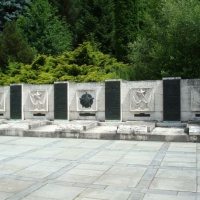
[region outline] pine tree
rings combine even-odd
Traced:
[[[127,61],[128,48],[127,47],[129,43],[134,41],[136,39],[137,33],[139,29],[139,0],[115,0],[116,6],[115,13],[116,31],[115,38],[115,42],[116,56],[119,61]]]
[[[25,12],[25,10],[27,6],[30,1],[31,0],[1,0],[0,3],[0,31],[4,30],[3,29],[3,27],[6,21],[9,21],[16,20],[19,15]]]
[[[27,15],[21,17],[16,21],[21,30],[23,34],[27,39],[30,45],[36,50],[38,54],[46,54],[57,55],[61,53],[66,50],[69,50],[71,47],[71,42],[72,38],[67,24],[65,20],[60,19],[60,15],[57,15],[57,11],[49,4],[48,0],[34,0],[30,3],[30,7],[27,10]]]
[[[1,39],[0,40],[1,41],[0,46],[0,63],[3,71],[5,69],[8,64],[8,62],[14,62],[31,63],[34,58],[34,53],[30,46],[29,46],[27,42],[18,29],[15,22],[13,21],[9,22],[6,22],[5,26],[1,35]]]
[[[75,40],[75,44],[73,45],[77,46],[85,41],[89,41],[98,45],[100,50],[105,53],[110,53],[114,52],[114,43],[115,23],[115,19],[114,12],[115,6],[113,0],[106,0],[108,1],[102,0],[84,0],[86,1],[73,0],[69,11],[69,15],[71,20],[71,26]]]

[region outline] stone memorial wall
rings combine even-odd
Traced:
[[[186,122],[192,120],[200,120],[200,79],[163,78],[163,80],[151,81],[136,81],[110,80],[100,83],[85,83],[63,82],[57,82],[53,84],[36,85],[24,84],[13,84],[9,86],[4,86],[0,87],[0,119],[11,119],[15,120],[32,119],[63,120],[86,120],[109,121],[151,121],[159,121]]]
[[[163,119],[163,94],[162,81],[122,81],[122,87],[121,91],[122,99],[122,121],[145,120],[153,120],[162,121]]]
[[[0,119],[5,119],[3,118],[9,119],[10,117],[10,87],[8,86],[2,86],[4,87],[0,87]]]
[[[105,83],[75,83],[69,82],[68,102],[69,110],[69,120],[97,120],[101,121],[105,120]]]
[[[200,119],[200,79],[185,79],[181,80],[181,121],[188,121],[188,119]]]
[[[24,119],[44,119],[53,120],[54,118],[54,90],[53,85],[48,84],[46,85],[32,85],[24,84],[23,87],[23,107]]]

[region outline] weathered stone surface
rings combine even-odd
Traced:
[[[200,135],[200,126],[198,125],[194,126],[196,125],[190,125],[189,128],[189,135]]]
[[[156,142],[131,141],[99,140],[51,138],[36,138],[8,137],[0,136],[0,199],[15,199],[32,200],[37,199],[41,200],[66,199],[72,200],[73,199],[81,200],[86,199],[140,200],[144,199],[149,200],[163,199],[184,200],[193,200],[198,199],[199,193],[199,166],[188,167],[183,163],[195,163],[199,164],[199,159],[198,150],[200,146],[198,143]],[[161,164],[165,162],[174,162],[183,164],[178,166],[166,166]],[[52,127],[57,125],[48,125]]]
[[[147,126],[144,126],[140,125],[142,126],[127,125],[120,125],[117,130],[117,133],[128,134],[144,134],[148,132],[148,130]]]

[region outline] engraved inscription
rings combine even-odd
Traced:
[[[5,111],[5,101],[4,92],[0,92],[0,111]]]
[[[47,91],[31,91],[29,92],[30,102],[30,106],[29,110],[32,111],[46,111],[47,113],[48,109],[48,95]]]
[[[120,120],[121,118],[121,85],[120,81],[106,81],[105,84],[105,116],[106,120]]]
[[[191,87],[191,111],[200,111],[200,87]]]
[[[21,119],[22,117],[22,100],[21,102],[22,98],[22,85],[11,85],[10,90],[10,113],[11,119]]]
[[[163,120],[166,121],[180,121],[181,115],[181,109],[180,92],[180,79],[175,79],[173,80],[163,80]]]
[[[133,111],[154,111],[154,98],[153,89],[151,88],[132,88],[130,92],[130,110]]]
[[[68,91],[66,90],[68,90],[67,83],[57,83],[55,84],[54,85],[54,119],[67,119],[68,115],[67,117],[68,109],[68,104],[67,95]]]

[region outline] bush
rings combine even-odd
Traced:
[[[31,65],[24,65],[24,64],[9,62],[9,69],[6,74],[2,75],[4,77],[5,83],[1,83],[8,85],[11,83],[22,83],[43,84],[52,83],[56,81],[62,81],[85,82],[96,82],[103,81],[107,79],[118,78],[122,78],[130,79],[130,69],[127,65],[117,61],[113,58],[100,52],[93,47],[87,42],[81,45],[73,51],[69,52],[64,52],[62,55],[55,57],[44,55],[40,55],[34,59]]]
[[[200,0],[194,0],[190,1],[186,0],[175,1],[171,0],[162,0],[160,9],[157,10],[156,17],[146,12],[145,19],[145,25],[140,35],[134,43],[130,44],[130,51],[129,58],[132,64],[135,79],[160,79],[165,76],[180,76],[183,78],[200,78],[200,5]]]

